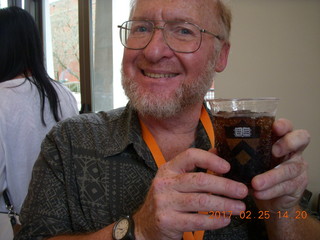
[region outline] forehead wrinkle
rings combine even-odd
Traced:
[[[156,20],[179,21],[186,21],[198,25],[202,28],[207,28],[214,31],[218,24],[217,15],[217,10],[215,6],[216,0],[156,0],[137,0],[135,7],[132,12],[131,19],[136,20]],[[141,4],[148,4],[148,13],[140,12],[140,8]],[[183,9],[183,11],[180,10]]]

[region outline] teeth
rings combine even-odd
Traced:
[[[149,73],[145,72],[145,75],[151,78],[169,78],[174,77],[178,74],[163,74]]]

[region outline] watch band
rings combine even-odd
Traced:
[[[126,237],[125,240],[135,240],[134,229],[135,228],[134,225],[134,221],[131,215],[129,215],[126,217],[129,221],[129,229]]]

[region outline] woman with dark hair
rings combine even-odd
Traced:
[[[40,151],[41,142],[47,133],[58,121],[78,114],[77,103],[71,92],[64,86],[50,78],[45,69],[43,51],[39,33],[35,22],[30,14],[26,11],[17,7],[10,7],[8,8],[0,9],[0,212],[7,212],[4,199],[4,192],[6,192],[17,213],[19,213],[24,199],[26,195],[29,182],[31,178],[31,174],[34,163]],[[0,239],[5,239],[1,237],[1,226],[0,229]]]

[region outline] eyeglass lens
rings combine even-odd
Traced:
[[[190,23],[182,22],[166,22],[163,27],[155,26],[152,22],[148,21],[126,21],[120,28],[120,36],[122,44],[126,47],[132,49],[143,49],[148,45],[152,38],[155,29],[161,29],[166,42],[171,49],[178,52],[192,52],[196,51],[199,47],[201,42],[201,33],[199,28],[194,25]]]

